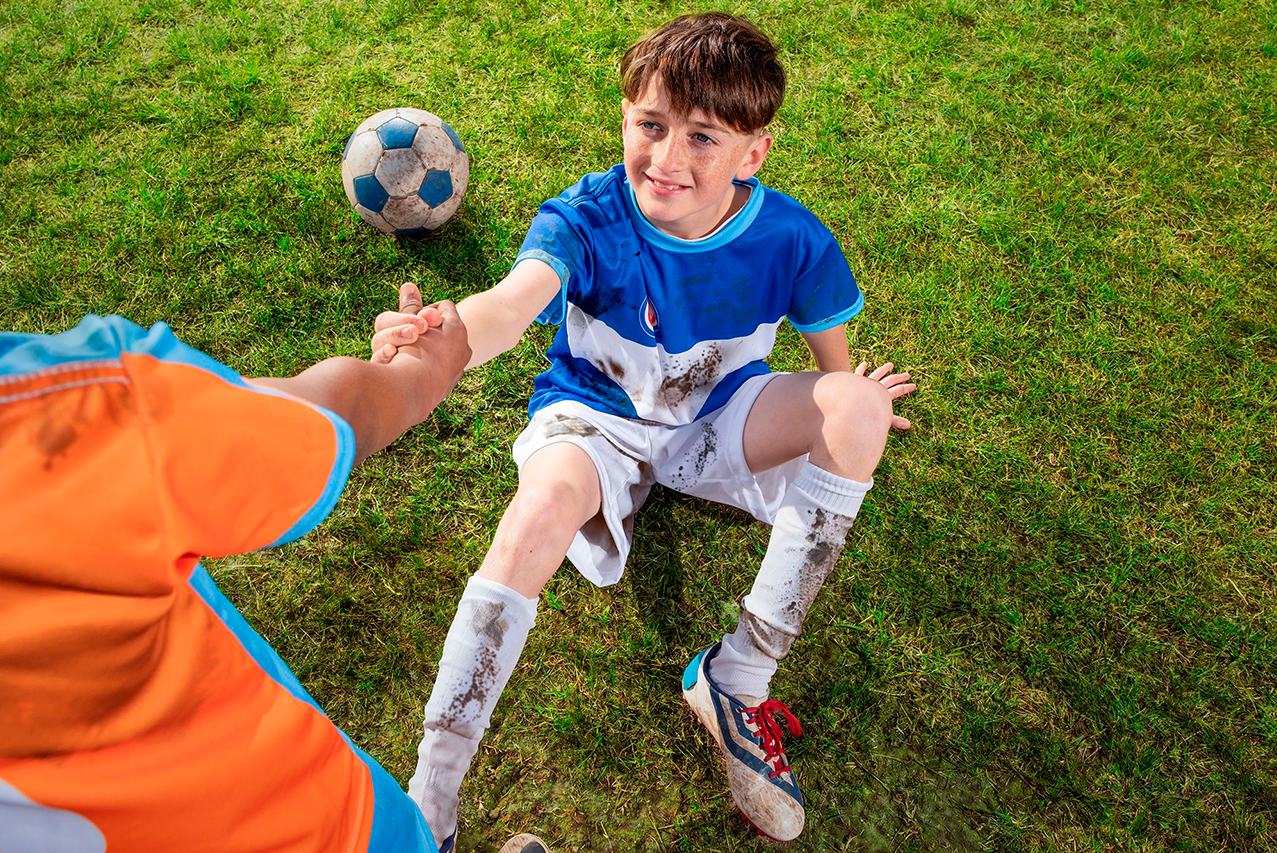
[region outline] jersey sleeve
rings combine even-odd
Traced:
[[[179,341],[164,323],[145,330],[119,317],[88,317],[75,328],[57,336],[23,336],[0,355],[0,368],[12,382],[36,382],[41,389],[27,415],[47,434],[66,435],[66,446],[44,459],[32,458],[32,487],[73,496],[83,519],[100,518],[102,545],[136,553],[145,546],[159,565],[185,554],[223,556],[290,541],[314,527],[333,509],[353,462],[354,445],[352,429],[334,413],[280,393],[249,384],[234,371]],[[79,386],[46,388],[39,377],[79,376],[87,364],[109,373],[109,383],[94,375]],[[131,525],[154,530],[151,535],[130,540],[127,533]],[[111,526],[110,518],[126,513],[134,516]],[[115,480],[100,478],[103,471],[117,472]]]
[[[332,411],[276,390],[248,383],[238,373],[177,340],[164,324],[158,324],[123,356],[129,375],[153,414],[146,428],[173,507],[174,532],[186,547],[205,556],[221,556],[284,544],[307,533],[325,519],[336,504],[353,464],[355,443],[352,428]]]
[[[819,332],[846,322],[856,316],[863,308],[864,300],[844,255],[835,238],[824,226],[817,223],[819,229],[813,247],[807,251],[794,282],[788,317],[792,325],[800,332]]]
[[[559,276],[561,285],[559,293],[536,318],[537,323],[558,324],[563,321],[570,294],[581,294],[588,288],[591,276],[588,246],[588,229],[579,213],[570,205],[560,199],[553,199],[543,204],[531,224],[515,261],[515,265],[527,259],[537,259],[551,266]]]

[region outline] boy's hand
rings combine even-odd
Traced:
[[[405,361],[415,361],[428,367],[431,374],[442,377],[446,380],[449,392],[460,378],[471,356],[471,351],[467,339],[467,331],[457,312],[456,306],[450,301],[442,301],[423,309],[415,316],[420,317],[430,311],[428,331],[417,335],[413,343],[400,345],[394,351],[390,362],[394,367]],[[405,285],[404,291],[410,286],[415,293],[415,286]]]
[[[383,312],[376,318],[371,346],[372,354],[370,360],[375,363],[390,363],[399,347],[413,344],[430,329],[439,327],[442,321],[439,309],[434,305],[423,307],[423,299],[415,283],[407,282],[400,286],[399,300],[400,307],[398,312],[391,311]]]
[[[892,362],[887,362],[868,374],[868,378],[879,382],[887,388],[894,405],[894,401],[916,390],[916,383],[909,383],[910,376],[909,372],[899,373],[891,373],[893,366]],[[891,427],[902,430],[907,430],[911,428],[911,421],[901,416],[893,414]],[[853,372],[858,375],[866,375],[868,363],[862,361]]]

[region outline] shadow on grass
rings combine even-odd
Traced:
[[[678,503],[694,500],[656,485],[639,513],[635,525],[632,549],[627,562],[626,573],[632,587],[639,618],[660,637],[667,648],[678,648],[694,645],[704,628],[693,623],[684,599],[685,573],[683,563],[684,531],[675,519],[673,509]]]
[[[438,296],[458,301],[467,295],[484,290],[494,284],[488,251],[494,226],[492,217],[480,211],[466,209],[438,230],[417,238],[397,238],[400,250],[407,256],[413,268],[426,267],[450,285],[447,292]]]

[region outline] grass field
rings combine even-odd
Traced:
[[[843,2],[739,5],[782,43],[792,83],[762,180],[805,201],[836,233],[868,298],[850,333],[854,356],[907,366],[922,385],[902,408],[916,429],[893,439],[844,557],[774,686],[808,730],[788,748],[809,795],[808,830],[791,850],[1277,850],[1277,128],[1277,8],[1271,0],[1063,0]],[[409,279],[434,296],[459,299],[501,278],[539,201],[620,158],[617,65],[625,44],[672,14],[706,7],[662,3],[272,0],[0,0],[0,328],[55,332],[91,311],[170,323],[182,338],[246,374],[289,373],[330,354],[364,355],[373,318]],[[754,850],[758,844],[731,810],[721,769],[678,698],[678,677],[687,659],[731,623],[766,543],[767,529],[731,512],[658,489],[639,519],[635,553],[621,585],[598,591],[565,568],[549,585],[533,635],[463,792],[461,850],[493,850],[514,830],[539,830],[565,851]],[[209,563],[213,575],[341,726],[405,782],[413,764],[420,713],[455,603],[517,483],[508,453],[552,330],[535,328],[514,351],[466,377],[430,421],[356,471],[332,519],[298,545]],[[435,240],[403,246],[359,223],[342,196],[338,166],[346,136],[366,114],[392,105],[420,105],[448,119],[472,153],[472,187],[459,215]],[[787,328],[770,363],[779,370],[806,367],[801,339]]]

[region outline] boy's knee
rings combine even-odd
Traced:
[[[816,384],[815,400],[823,415],[827,425],[831,425],[835,434],[845,434],[853,430],[874,435],[881,433],[884,437],[889,431],[892,417],[892,400],[889,392],[881,383],[860,375],[840,372],[827,374]]]
[[[565,478],[546,477],[521,482],[517,492],[507,511],[519,526],[527,530],[561,536],[573,533],[598,510],[590,505],[593,495],[581,485]]]

